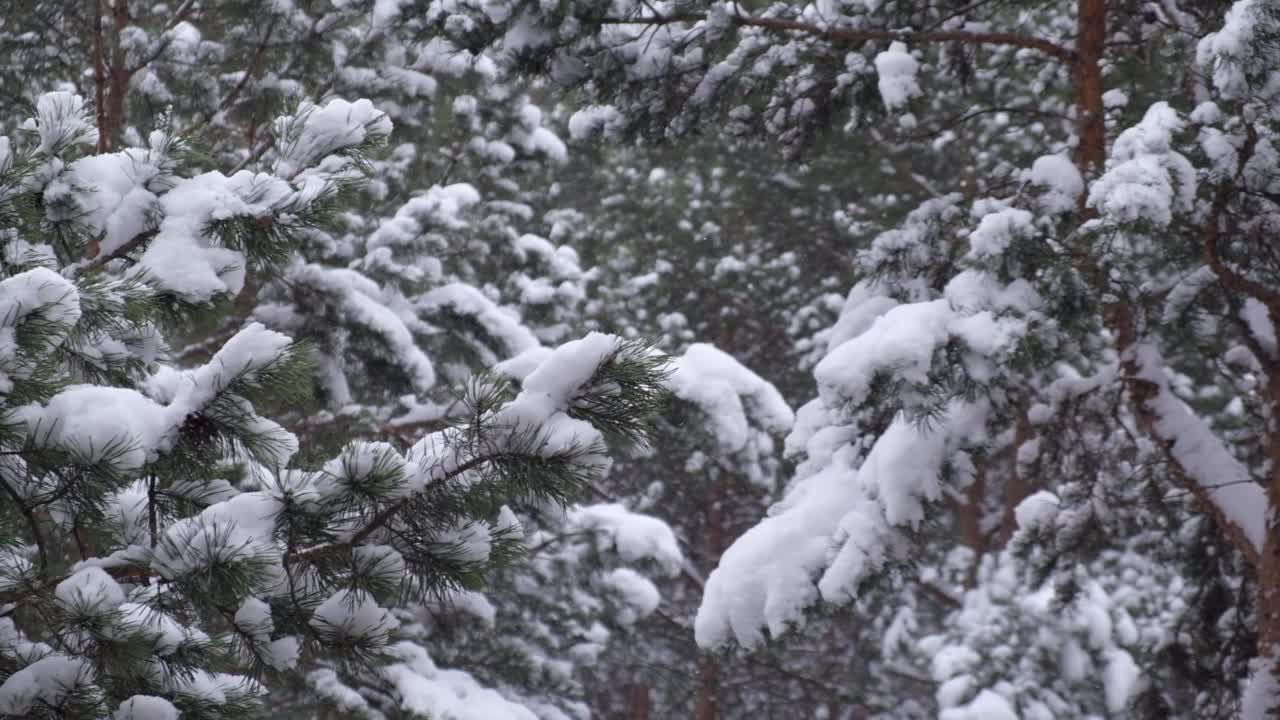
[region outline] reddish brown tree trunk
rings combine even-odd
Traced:
[[[1077,115],[1078,144],[1075,150],[1075,162],[1082,172],[1101,168],[1104,163],[1106,154],[1106,143],[1102,72],[1101,61],[1104,55],[1106,38],[1106,0],[1078,0],[1078,27],[1074,70],[1075,108]]]
[[[649,685],[642,683],[636,683],[629,686],[628,699],[629,710],[628,714],[629,720],[650,720],[651,707],[650,690]]]
[[[106,69],[101,0],[87,0],[92,14],[92,49],[94,68],[95,96],[94,106],[98,128],[105,126],[107,73]],[[99,152],[105,152],[107,148],[106,143],[106,137],[100,130],[97,148]]]
[[[1078,32],[1074,78],[1080,142],[1076,149],[1075,161],[1082,173],[1100,169],[1105,160],[1106,140],[1102,111],[1103,86],[1100,61],[1105,50],[1106,0],[1078,0]],[[1261,553],[1254,554],[1248,541],[1207,497],[1203,503],[1231,542],[1254,564],[1258,579],[1257,605],[1258,655],[1275,663],[1280,652],[1280,528],[1273,514],[1268,516],[1268,528]],[[1158,386],[1140,377],[1140,368],[1132,352],[1139,340],[1137,323],[1132,307],[1124,302],[1112,302],[1103,306],[1104,321],[1112,333],[1121,358],[1121,375],[1127,379],[1127,388],[1139,425],[1152,436],[1156,419],[1149,405],[1160,390]],[[1280,429],[1269,431],[1266,441],[1266,450],[1272,461],[1272,468],[1265,487],[1268,506],[1280,508]],[[1270,373],[1269,386],[1272,417],[1280,417],[1280,371]],[[1170,468],[1172,475],[1195,492],[1198,480],[1187,477],[1177,462],[1171,459]],[[1219,214],[1211,214],[1206,232],[1216,236]],[[1280,319],[1280,314],[1272,307],[1272,321]],[[1099,290],[1105,290],[1105,280],[1100,280]]]
[[[718,706],[718,693],[719,667],[717,662],[709,656],[705,656],[700,660],[698,672],[698,685],[695,709],[695,720],[715,720],[719,717]]]
[[[1007,486],[1004,501],[999,542],[1002,547],[1007,543],[1017,529],[1016,508],[1030,493],[1030,485],[1019,464],[1019,448],[1031,438],[1031,426],[1025,412],[1021,412],[1016,423],[1011,453],[1009,482]]]
[[[956,502],[957,523],[961,542],[973,551],[974,558],[966,577],[966,587],[972,587],[976,581],[978,565],[987,548],[982,527],[983,505],[986,492],[987,461],[982,461],[976,469],[974,480],[966,490],[963,502]]]

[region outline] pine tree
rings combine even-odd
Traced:
[[[357,672],[385,662],[398,621],[387,606],[473,584],[514,550],[507,508],[565,503],[608,466],[605,437],[636,440],[644,433],[638,421],[660,404],[664,360],[642,344],[598,334],[556,348],[517,390],[495,377],[477,377],[464,401],[468,413],[402,451],[385,443],[353,442],[326,463],[296,464],[298,440],[259,410],[298,404],[309,393],[312,350],[256,323],[247,324],[197,368],[176,368],[165,341],[167,330],[224,310],[248,275],[278,272],[303,232],[330,219],[360,160],[390,133],[390,122],[369,103],[332,100],[275,124],[292,143],[295,173],[198,172],[185,140],[159,128],[146,146],[90,155],[99,134],[81,97],[58,91],[41,96],[19,142],[1,139],[7,341],[4,377],[5,502],[0,714],[34,717],[244,717],[278,675],[320,662]]]
[[[308,347],[310,390],[275,406],[275,417],[302,441],[293,465],[318,470],[355,439],[376,444],[361,452],[406,454],[425,433],[477,427],[476,413],[508,395],[501,382],[474,382],[473,375],[520,351],[570,340],[589,277],[573,251],[529,233],[555,193],[538,183],[563,162],[565,150],[519,84],[497,77],[494,61],[482,54],[454,52],[431,39],[420,8],[411,3],[277,4],[187,2],[174,7],[97,3],[42,2],[0,31],[11,64],[4,81],[24,73],[74,86],[96,102],[100,150],[136,141],[153,125],[172,127],[200,150],[193,162],[259,170],[302,186],[316,176],[332,179],[336,195],[322,221],[289,228],[288,247],[275,249],[268,267],[248,266],[225,290],[222,309],[166,326],[170,360],[184,367],[210,362],[222,344],[253,322],[303,341]],[[538,500],[512,497],[487,555],[480,524],[466,531],[469,561],[441,568],[452,578],[386,604],[401,625],[385,639],[397,651],[371,665],[349,669],[341,656],[314,654],[307,674],[270,698],[273,713],[316,708],[318,689],[353,712],[410,713],[415,693],[395,691],[394,684],[440,690],[449,677],[471,677],[456,666],[438,674],[432,660],[481,663],[468,668],[512,700],[500,705],[517,716],[536,693],[467,648],[475,642],[458,609],[489,601],[476,584],[488,574],[496,586],[512,586],[526,564],[517,561],[493,578],[498,566],[534,550],[568,551],[548,536],[585,541],[557,504],[584,488],[559,482],[537,487]],[[385,112],[375,142],[395,123],[394,147],[380,155],[371,145],[344,147],[343,128],[325,124],[367,112],[371,105],[333,103],[333,93],[369,96]],[[600,552],[574,564],[583,586],[599,594],[603,575],[642,560]],[[496,490],[451,513],[474,512],[492,521],[501,508]],[[636,611],[607,603],[589,613],[593,622]],[[506,606],[494,595],[495,612],[525,612],[517,596]],[[558,646],[542,653],[554,663],[566,662]],[[31,86],[20,81],[10,94],[30,97]],[[545,616],[564,614],[566,608],[548,601]],[[631,415],[611,426],[617,432],[635,424]],[[193,62],[217,69],[193,77]],[[531,628],[505,625],[519,639]],[[42,44],[58,52],[31,51]]]
[[[819,396],[800,410],[789,443],[799,464],[788,494],[771,515],[733,544],[709,580],[697,627],[699,643],[756,645],[789,631],[818,603],[846,604],[919,586],[893,581],[899,570],[936,587],[960,607],[917,618],[938,629],[916,644],[924,656],[968,628],[1010,633],[1042,609],[982,615],[973,607],[1052,588],[1065,624],[1043,629],[1046,645],[1071,646],[1077,623],[1103,628],[1099,608],[1133,615],[1136,626],[1186,629],[1162,635],[1096,631],[1091,640],[1102,682],[1070,689],[1040,682],[1054,670],[1037,670],[1037,646],[984,646],[1001,663],[938,665],[922,676],[942,717],[1083,716],[1098,712],[1260,717],[1275,706],[1276,581],[1270,507],[1276,503],[1271,359],[1275,331],[1269,254],[1261,244],[1272,221],[1275,8],[1268,2],[1143,5],[1086,0],[1068,6],[995,3],[902,2],[684,6],[667,4],[509,3],[500,14],[471,5],[465,22],[441,10],[437,27],[461,46],[490,45],[515,67],[543,74],[582,93],[572,124],[583,134],[677,136],[711,123],[802,151],[826,127],[885,135],[953,184],[917,193],[904,218],[854,227],[866,243],[856,256],[857,281],[813,371]],[[1173,555],[1186,582],[1172,604],[1110,598],[1108,573],[1162,577],[1149,559]],[[1194,680],[1190,698],[1160,681],[1188,677],[1215,636],[1214,673]],[[1091,676],[1060,656],[1059,679]],[[1063,567],[1073,561],[1092,569],[1088,584]],[[1248,691],[1239,690],[1248,657],[1256,657]],[[965,557],[969,568],[956,576],[952,559]],[[902,640],[907,623],[884,626]]]

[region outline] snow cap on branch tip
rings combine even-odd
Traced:
[[[43,93],[37,100],[35,116],[26,120],[22,126],[23,130],[34,132],[39,136],[39,152],[49,156],[57,155],[72,145],[91,144],[98,142],[98,130],[91,120],[89,106],[80,95],[65,91]]]
[[[894,40],[888,50],[879,53],[876,57],[874,63],[879,78],[878,83],[880,94],[886,108],[892,111],[905,107],[910,100],[922,94],[916,78],[920,63],[909,53],[906,44]]]

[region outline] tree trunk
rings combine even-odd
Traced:
[[[1030,494],[1031,486],[1019,465],[1019,448],[1031,438],[1032,428],[1025,411],[1019,413],[1015,428],[1011,454],[1009,482],[1006,488],[999,540],[1001,548],[1006,545],[1017,528],[1016,507]]]
[[[708,655],[704,655],[699,662],[697,695],[694,716],[696,720],[715,720],[719,717],[718,708],[718,691],[719,667],[714,658]]]
[[[974,556],[966,577],[966,587],[973,587],[976,582],[978,566],[986,550],[985,537],[982,528],[983,507],[986,491],[986,478],[989,460],[983,460],[978,464],[973,481],[966,490],[963,502],[956,501],[957,524],[961,542],[973,552]]]
[[[92,50],[94,69],[95,94],[94,107],[96,118],[96,124],[99,129],[97,148],[98,152],[106,152],[108,148],[107,135],[100,130],[106,125],[106,89],[108,78],[106,67],[104,37],[102,23],[102,13],[101,0],[88,0],[92,19]],[[97,252],[95,247],[90,257],[96,256]]]
[[[1078,0],[1078,31],[1074,77],[1079,139],[1074,158],[1082,174],[1101,169],[1106,157],[1106,141],[1102,100],[1103,88],[1100,61],[1105,50],[1106,0]],[[1260,671],[1276,674],[1280,652],[1280,520],[1271,512],[1262,550],[1253,560],[1258,579],[1257,604],[1257,655],[1267,663]],[[1139,341],[1137,320],[1130,303],[1119,301],[1105,304],[1103,310],[1104,322],[1111,331],[1120,357],[1121,375],[1127,379],[1127,389],[1139,426],[1150,435],[1159,438],[1154,431],[1157,419],[1149,406],[1160,390],[1154,383],[1141,378],[1141,369],[1133,352]],[[1265,448],[1272,461],[1265,488],[1268,507],[1280,507],[1280,427],[1268,432]],[[1268,378],[1272,419],[1280,417],[1280,370]],[[1239,532],[1220,518],[1216,518],[1234,545],[1243,549],[1247,544],[1231,534]],[[1171,461],[1171,474],[1189,485],[1194,485],[1196,479],[1188,478],[1177,462]],[[1280,698],[1271,697],[1266,700],[1266,712],[1280,712]],[[1216,232],[1217,214],[1211,216],[1209,232]],[[1100,280],[1099,291],[1105,291],[1105,280]],[[1272,307],[1272,322],[1280,320]]]
[[[636,683],[629,686],[628,693],[628,716],[629,720],[650,720],[651,706],[650,690],[648,685],[644,683]]]
[[[1106,0],[1078,0],[1078,28],[1074,71],[1075,107],[1077,122],[1078,145],[1075,149],[1075,163],[1087,177],[1087,171],[1100,169],[1105,162],[1106,150],[1105,119],[1103,98],[1103,82],[1101,62],[1105,51],[1106,33]]]

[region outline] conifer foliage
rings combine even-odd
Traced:
[[[311,389],[312,351],[255,322],[247,323],[198,367],[178,368],[166,346],[166,331],[198,316],[223,312],[250,272],[269,276],[288,260],[302,232],[329,221],[361,174],[363,158],[386,139],[392,124],[367,101],[306,105],[274,124],[280,154],[272,172],[202,172],[183,139],[159,128],[144,146],[92,155],[98,132],[84,99],[68,91],[43,94],[17,138],[0,138],[0,203],[4,251],[0,298],[3,305],[3,505],[0,565],[0,715],[17,717],[236,718],[256,710],[271,679],[323,659],[329,668],[369,668],[386,661],[399,622],[388,607],[476,584],[489,567],[516,552],[514,509],[565,504],[608,467],[606,440],[641,441],[642,420],[663,401],[664,359],[644,344],[597,333],[551,351],[518,388],[494,376],[473,379],[458,417],[403,451],[384,442],[352,442],[326,462],[301,463],[297,438],[262,414],[300,404]]]

